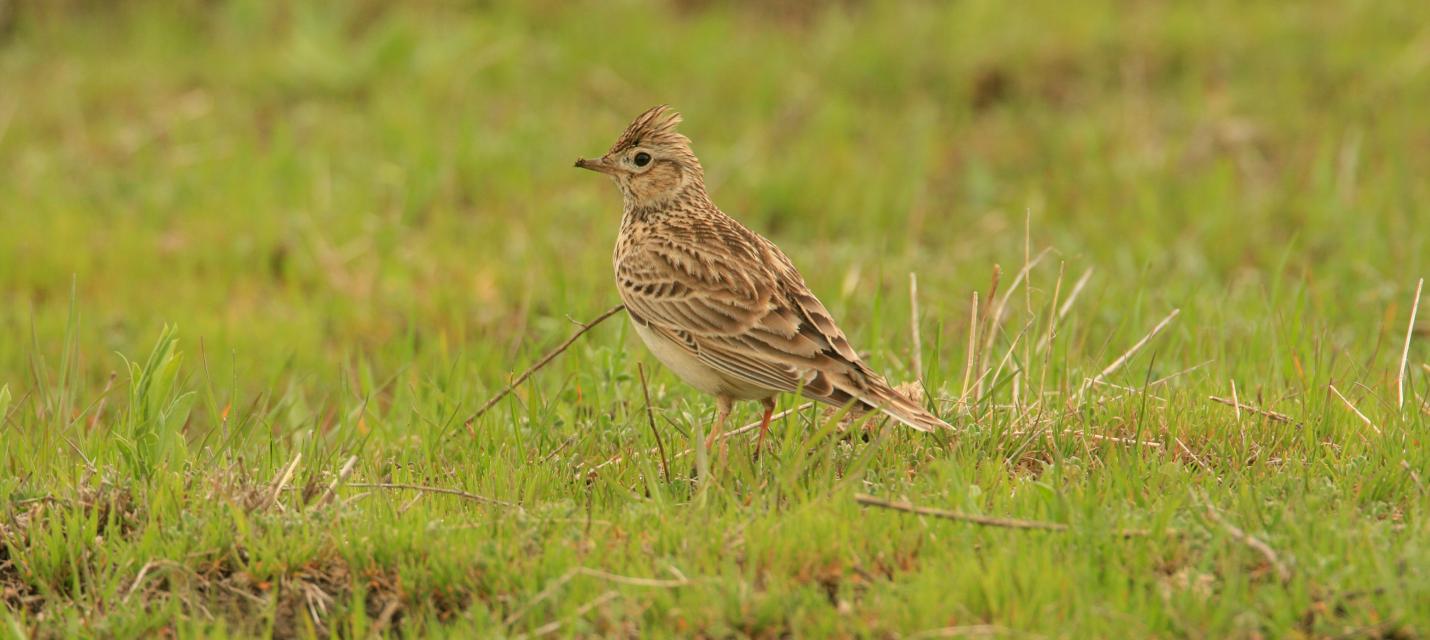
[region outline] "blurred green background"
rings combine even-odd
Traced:
[[[0,57],[0,331],[0,379],[23,379],[32,328],[43,346],[61,338],[73,283],[91,356],[144,348],[166,321],[259,374],[290,358],[311,372],[355,349],[380,359],[387,344],[416,339],[428,347],[512,355],[543,318],[586,317],[616,300],[607,265],[621,206],[612,185],[569,168],[574,157],[604,150],[630,118],[654,103],[682,110],[718,205],[786,248],[835,310],[854,314],[845,281],[859,273],[859,295],[902,284],[905,271],[920,271],[935,316],[964,319],[969,290],[986,286],[990,265],[1022,262],[1025,216],[1032,216],[1032,241],[1099,269],[1109,298],[1138,291],[1172,305],[1220,304],[1240,286],[1290,272],[1332,319],[1365,315],[1365,304],[1385,302],[1427,265],[1430,186],[1430,14],[1422,3],[958,3],[428,2],[236,2],[24,2],[7,4]]]
[[[394,629],[480,633],[624,633],[883,636],[944,627],[1065,637],[1279,637],[1427,627],[1425,513],[1427,339],[1410,345],[1407,407],[1394,402],[1411,292],[1430,262],[1430,2],[714,2],[198,1],[0,0],[0,464],[2,633],[192,634],[363,635]],[[788,419],[758,463],[737,443],[729,473],[701,492],[644,459],[589,473],[595,463],[650,448],[655,415],[673,450],[704,425],[712,404],[662,371],[619,321],[599,328],[480,420],[462,419],[582,321],[617,303],[609,261],[622,205],[615,187],[571,162],[607,149],[631,117],[660,102],[680,110],[717,205],[782,246],[877,370],[908,381],[917,347],[934,405],[951,417],[967,356],[971,296],[1000,264],[1003,292],[1026,259],[1052,248],[987,344],[1026,395],[995,385],[949,441],[895,431],[866,442],[821,428],[814,414]],[[994,532],[858,509],[853,490],[978,512],[1070,523],[1067,535]],[[350,483],[392,481],[457,488],[523,504],[529,513],[440,497],[336,489],[335,504],[312,503],[352,455]],[[1106,382],[1142,391],[1081,404],[1086,382],[1176,307],[1176,322]],[[1296,576],[1276,583],[1261,556],[1205,516],[1200,496],[1284,553]],[[1089,268],[1093,275],[1046,353],[1010,345],[1023,327],[1046,336],[1054,306]],[[672,581],[679,565],[697,579],[679,589],[645,589],[566,574],[583,567]],[[138,367],[166,324],[178,327],[172,366],[149,376]],[[1283,424],[1206,401],[1236,391],[1242,399],[1291,415]],[[1173,527],[1189,534],[1125,542],[1104,534],[1117,526]],[[331,594],[327,618],[263,587]],[[918,273],[923,343],[912,344],[908,273]],[[1044,404],[1074,407],[1054,437],[1041,431]],[[636,376],[638,363],[650,374],[651,414]],[[542,596],[566,575],[562,597]]]

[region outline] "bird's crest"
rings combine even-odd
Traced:
[[[681,115],[666,105],[658,105],[646,111],[632,121],[608,153],[615,153],[637,145],[658,146],[689,149],[689,139],[676,131],[676,127],[682,120]]]

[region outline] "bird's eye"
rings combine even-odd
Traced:
[[[652,158],[647,152],[639,152],[634,156],[633,160],[636,166],[643,167],[650,163]]]

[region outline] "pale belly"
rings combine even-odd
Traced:
[[[660,361],[686,383],[708,394],[727,397],[738,400],[752,400],[768,398],[776,394],[776,391],[755,386],[725,377],[677,344],[673,343],[632,319],[632,324],[637,334],[656,357]]]

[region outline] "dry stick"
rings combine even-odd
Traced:
[[[614,306],[584,325],[567,339],[523,372],[503,389],[481,406],[467,421],[472,421],[479,418],[534,373],[545,366],[558,355],[565,351],[573,343],[584,334],[602,322],[624,309],[624,304]]]
[[[1421,278],[1418,283],[1408,325],[1399,368],[1398,383],[1398,408],[1404,408],[1404,388],[1411,340],[1414,333],[1416,318],[1425,278]]]
[[[1205,498],[1199,498],[1205,507],[1208,518],[1218,524],[1228,533],[1239,541],[1257,551],[1274,569],[1282,585],[1289,584],[1293,576],[1291,568],[1282,561],[1278,553],[1265,542],[1247,533],[1243,530],[1225,519]]]
[[[132,583],[121,600],[121,603],[127,602],[129,599],[139,587],[149,572],[151,570],[159,565],[160,561],[154,560],[150,560],[143,565]]]
[[[935,508],[918,506],[904,501],[888,501],[867,494],[857,493],[853,497],[858,504],[964,522],[985,526],[1026,530],[1067,531],[1069,527],[1065,524],[1048,522],[1016,519],[1009,519],[975,515]]]
[[[1011,436],[1021,436],[1032,433],[1036,436],[1041,435],[1047,438],[1051,438],[1055,435],[1070,435],[1121,444],[1143,446],[1156,449],[1160,449],[1163,445],[1159,442],[1099,434],[1077,429],[1066,429],[1055,434],[1051,429],[1039,429],[1037,433],[1031,429],[1022,429],[1008,433]],[[1042,422],[1051,421],[1046,417]]]
[[[928,507],[919,506],[903,501],[888,501],[867,494],[855,493],[854,500],[861,505],[889,509],[902,512],[912,513],[984,526],[1024,530],[1039,530],[1061,532],[1069,531],[1070,527],[1065,524],[1040,521],[982,516]],[[1150,535],[1149,530],[1129,529],[1116,532],[1120,537],[1132,537]]]
[[[1401,466],[1408,472],[1410,477],[1421,491],[1423,493],[1425,490],[1425,486],[1419,474],[1410,464],[1407,460],[1403,459],[1401,461]]]
[[[400,489],[411,490],[428,493],[451,495],[482,503],[517,509],[519,511],[525,511],[520,505],[502,500],[487,497],[455,489],[396,483],[352,483],[348,485],[355,488]]]
[[[576,436],[570,436],[563,443],[541,458],[540,463],[544,463],[549,461],[569,446],[576,440]]]
[[[910,316],[910,324],[913,353],[914,378],[922,384],[923,378],[923,367],[921,349],[921,340],[919,320],[918,286],[916,273],[909,272],[910,302],[911,307]]]
[[[1196,464],[1213,477],[1217,477],[1217,475],[1203,460],[1190,450],[1180,438],[1174,438],[1174,440],[1180,449],[1192,459]]]
[[[622,585],[655,588],[673,588],[686,586],[693,584],[691,580],[683,578],[673,580],[652,578],[644,578],[620,575],[596,569],[585,567],[580,567],[576,569],[579,574],[597,578]]]
[[[1232,394],[1233,406],[1235,410],[1237,420],[1241,421],[1241,406],[1234,379],[1230,379],[1230,385]],[[1244,432],[1243,434],[1243,440],[1244,438]]]
[[[1079,402],[1087,389],[1118,370],[1149,342],[1153,338],[1157,335],[1180,313],[1180,309],[1175,308],[1164,318],[1146,335],[1096,376],[1084,383],[1078,394]]]
[[[661,461],[663,474],[666,482],[670,483],[670,473],[668,459],[658,430],[656,424],[651,403],[647,381],[644,371],[643,363],[638,363],[638,371],[644,397],[649,424],[655,438]]]
[[[282,510],[284,506],[278,501],[279,496],[284,488],[292,478],[294,472],[302,457],[302,452],[297,452],[294,459],[287,465],[282,473],[274,483],[270,495],[270,501]]]
[[[1066,432],[1067,433],[1097,440],[1112,442],[1122,444],[1126,444],[1144,446],[1156,449],[1162,447],[1162,443],[1115,436],[1111,436],[1093,433],[1089,433],[1081,430],[1071,430]],[[1048,436],[1052,435],[1050,430]]]
[[[336,491],[341,484],[350,476],[359,458],[354,455],[349,458],[341,469],[338,475],[329,486],[319,500],[316,505],[320,507],[327,504],[335,497]]]
[[[1207,397],[1210,401],[1229,406],[1233,406],[1238,409],[1238,413],[1243,410],[1260,415],[1276,422],[1289,423],[1294,423],[1294,420],[1289,416],[1285,414],[1257,407],[1249,404],[1241,403],[1234,398],[1225,398],[1213,395]]]
[[[1241,444],[1243,451],[1247,449],[1247,442],[1245,426],[1242,420],[1241,405],[1234,378],[1231,378],[1230,381],[1233,403]]]
[[[1381,434],[1381,430],[1366,416],[1348,399],[1332,384],[1329,384],[1329,390],[1333,392],[1354,414],[1377,434]]]

